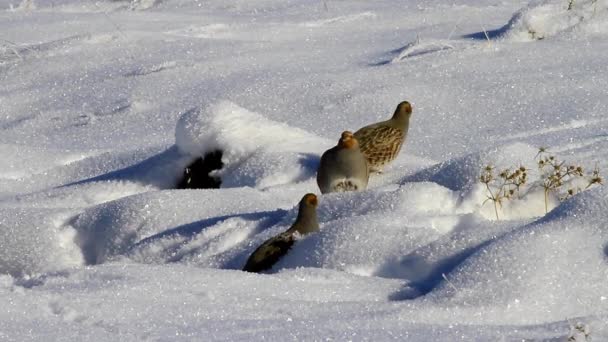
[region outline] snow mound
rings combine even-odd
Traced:
[[[331,142],[298,128],[283,123],[272,121],[257,113],[251,112],[229,101],[221,101],[208,107],[191,110],[182,115],[177,124],[175,135],[176,145],[182,153],[197,157],[218,150],[223,151],[222,160],[225,166],[218,174],[222,179],[222,187],[250,186],[255,187],[267,187],[306,179],[314,176],[320,153],[333,145]]]
[[[469,258],[454,272],[448,275],[449,280],[429,295],[429,300],[442,302],[448,305],[482,305],[492,303],[505,311],[505,319],[524,323],[520,317],[525,317],[525,323],[545,322],[584,315],[592,307],[598,310],[608,310],[608,270],[607,255],[608,233],[601,223],[608,208],[608,189],[598,188],[580,194],[558,206],[552,214],[533,223],[515,230],[482,248]]]
[[[79,266],[83,264],[83,259],[79,248],[74,244],[73,240],[76,232],[71,228],[62,226],[65,219],[65,214],[56,211],[35,209],[15,208],[1,208],[0,213],[0,274],[8,273],[14,276],[28,276],[44,272],[51,272],[64,269],[68,267]]]
[[[171,190],[151,192],[127,197],[89,208],[69,223],[77,232],[76,240],[82,249],[87,264],[100,264],[119,257],[129,256],[136,261],[150,263],[160,263],[181,261],[194,262],[200,265],[225,268],[239,267],[226,258],[219,262],[216,256],[230,250],[230,257],[240,257],[238,246],[252,234],[276,223],[284,216],[284,211],[276,207],[292,208],[297,201],[295,197],[301,196],[301,190],[289,191],[283,190],[281,194],[261,192],[250,188],[196,191],[194,190]]]
[[[0,196],[4,193],[31,193],[26,196],[34,195],[39,197],[43,194],[54,192],[62,187],[85,183],[93,183],[99,181],[113,181],[114,185],[106,187],[100,184],[98,192],[95,196],[103,200],[103,193],[115,191],[115,185],[121,183],[130,188],[141,187],[141,191],[147,191],[153,188],[170,188],[174,186],[176,180],[189,160],[179,153],[175,147],[164,151],[165,146],[162,146],[117,153],[98,151],[87,152],[58,149],[36,148],[28,148],[5,144],[0,147],[0,153],[6,152],[5,162],[0,168]],[[19,195],[20,199],[26,195]]]
[[[445,233],[450,231],[459,224],[461,216],[458,212],[459,206],[456,195],[448,189],[433,183],[411,183],[392,190],[356,193],[334,194],[322,198],[319,205],[318,212],[321,228],[319,233],[313,234],[300,241],[274,268],[315,267],[337,269],[360,275],[372,275],[389,259],[409,253],[421,244],[429,243]],[[385,274],[388,278],[393,275]]]
[[[225,188],[246,186],[265,189],[264,188],[303,181],[311,179],[315,176],[319,161],[319,155],[315,153],[281,152],[269,152],[261,150],[253,153],[241,163],[232,167],[228,166],[225,171],[220,172],[223,181],[221,186]]]
[[[87,152],[56,150],[10,144],[0,144],[0,153],[5,161],[0,166],[0,179],[4,179],[17,180],[33,174],[38,174],[58,166],[62,166],[77,162],[88,157],[93,153]]]
[[[317,152],[315,146],[324,140],[301,129],[296,128],[283,123],[272,121],[257,113],[251,112],[229,101],[221,101],[205,108],[201,108],[189,111],[182,115],[177,124],[175,136],[177,145],[180,151],[194,156],[198,156],[218,149],[224,151],[223,160],[228,164],[235,163],[242,160],[257,150],[262,150],[273,152],[295,151],[300,152]]]
[[[551,221],[574,218],[578,216],[583,217],[591,223],[598,225],[601,225],[602,220],[605,216],[601,214],[608,212],[608,189],[604,186],[600,186],[584,192],[565,201],[560,205],[544,217],[542,221]]]
[[[131,196],[102,204],[87,210],[69,223],[77,233],[76,239],[88,264],[97,264],[124,257],[137,262],[150,263],[179,262],[214,268],[240,269],[252,251],[264,241],[289,227],[297,215],[297,201],[303,191],[297,187],[293,189],[282,188],[275,191],[261,191],[249,188],[195,191],[159,191]],[[328,195],[321,198],[318,212],[322,231],[300,240],[289,254],[277,264],[274,270],[304,266],[345,270],[350,273],[368,276],[374,274],[390,260],[409,253],[419,247],[419,243],[429,243],[456,228],[468,214],[455,192],[433,183],[411,183],[398,187],[392,186],[375,191]]]
[[[475,152],[443,162],[404,178],[401,183],[408,182],[431,181],[453,190],[468,190],[479,182],[479,177],[482,170],[486,165],[491,165],[497,169],[502,169],[517,166],[523,162],[527,162],[537,154],[538,148],[522,143],[514,143],[499,147]]]
[[[602,0],[598,0],[574,1],[572,7],[568,9],[569,5],[567,1],[543,0],[545,1],[535,1],[515,14],[506,26],[505,38],[516,41],[530,41],[548,38],[565,33],[575,31],[579,31],[585,33],[608,33],[608,1]]]
[[[516,220],[533,218],[543,216],[560,203],[560,199],[569,188],[583,190],[588,183],[582,178],[566,180],[557,192],[553,191],[548,192],[546,199],[542,184],[544,177],[538,169],[537,162],[538,149],[527,144],[515,143],[477,152],[443,162],[401,179],[401,183],[426,181],[433,182],[459,192],[463,203],[463,208],[470,212],[475,212],[490,220]],[[503,200],[495,206],[490,193],[485,184],[480,182],[480,175],[487,166],[491,166],[493,175],[496,180],[490,183],[491,190],[494,195],[498,194],[502,182],[498,174],[507,169],[511,172],[520,167],[524,166],[528,177],[525,184],[513,194],[512,198]]]

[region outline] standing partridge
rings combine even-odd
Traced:
[[[366,126],[360,129],[354,133],[355,138],[359,141],[360,149],[367,160],[370,171],[374,172],[381,173],[384,167],[396,158],[406,138],[409,126],[409,122],[412,112],[412,107],[409,102],[405,101],[398,105],[391,119]]]
[[[354,137],[352,132],[344,131],[337,145],[323,153],[317,173],[317,182],[322,194],[333,192],[354,191],[365,190],[368,184],[369,172],[365,156],[360,152],[358,140]]]
[[[311,193],[307,193],[300,201],[298,215],[292,226],[284,232],[267,240],[254,251],[249,258],[244,266],[243,271],[252,272],[259,272],[270,269],[278,260],[286,254],[298,238],[313,232],[319,231],[319,226],[316,212],[316,208],[318,203],[317,196]]]

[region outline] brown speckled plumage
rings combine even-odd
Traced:
[[[311,193],[304,196],[300,201],[298,215],[293,225],[287,230],[267,240],[258,247],[249,257],[242,271],[250,272],[260,272],[269,269],[287,253],[299,237],[319,230],[316,209],[318,202],[317,196]]]
[[[409,125],[409,120],[412,112],[412,108],[410,102],[404,101],[398,105],[392,118],[388,120],[366,126],[354,133],[355,138],[358,140],[361,151],[367,160],[370,171],[381,172],[384,167],[395,159],[400,151],[406,138]]]

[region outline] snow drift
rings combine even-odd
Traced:
[[[299,129],[286,124],[272,121],[259,114],[247,110],[229,101],[220,101],[213,104],[186,112],[180,118],[177,124],[175,134],[176,145],[182,153],[195,157],[218,150],[222,152],[223,169],[216,173],[222,180],[222,187],[233,187],[246,186],[262,188],[304,180],[314,175],[320,154],[325,146],[331,146],[331,142]]]
[[[541,1],[535,1],[516,13],[509,22],[506,27],[505,37],[512,40],[521,41],[530,41],[548,38],[560,35],[573,35],[589,33],[608,35],[608,1],[602,0],[594,0],[572,1],[570,7],[568,1],[543,0]]]
[[[524,164],[532,170],[538,146],[548,146],[559,160],[580,163],[587,170],[608,170],[607,76],[606,1],[578,1],[567,11],[568,1],[536,1],[520,11],[521,3],[500,1],[316,1],[278,0],[52,1],[0,0],[0,307],[0,340],[93,340],[97,341],[190,340],[395,340],[422,341],[567,340],[577,332],[577,339],[608,341],[606,188],[595,186],[564,201],[552,195],[546,216],[541,188],[528,188],[524,198],[505,202],[499,209],[499,221],[478,176],[487,163],[498,169]],[[265,275],[239,271],[257,245],[292,225],[302,194],[318,191],[314,177],[320,153],[335,145],[341,132],[387,118],[400,100],[411,100],[415,109],[405,149],[383,174],[373,176],[366,192],[319,195],[320,231],[297,241],[290,252]],[[222,189],[175,190],[176,182],[192,160],[217,149],[223,150]],[[489,43],[481,29],[503,26],[489,33]],[[530,183],[539,179],[530,169]]]

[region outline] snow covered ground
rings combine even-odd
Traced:
[[[479,177],[484,166],[529,168],[530,184],[540,182],[535,157],[541,145],[560,160],[608,173],[608,0],[567,1],[425,0],[410,1],[234,0],[201,1],[177,0],[101,1],[69,0],[0,0],[0,308],[0,341],[56,340],[75,341],[259,340],[558,341],[608,341],[608,187],[594,185],[563,201],[550,192],[546,210],[542,186],[527,186],[521,199],[507,200],[496,212]],[[320,195],[320,232],[304,237],[267,275],[240,272],[249,254],[266,239],[288,228],[297,215],[297,203],[304,193],[318,191],[314,178],[320,154],[337,143],[339,134],[388,117],[402,99],[415,106],[407,142],[399,158],[383,174],[372,177],[367,192]],[[218,149],[224,150],[221,189],[174,190],[184,168],[197,156]],[[567,185],[586,188],[585,179]]]

